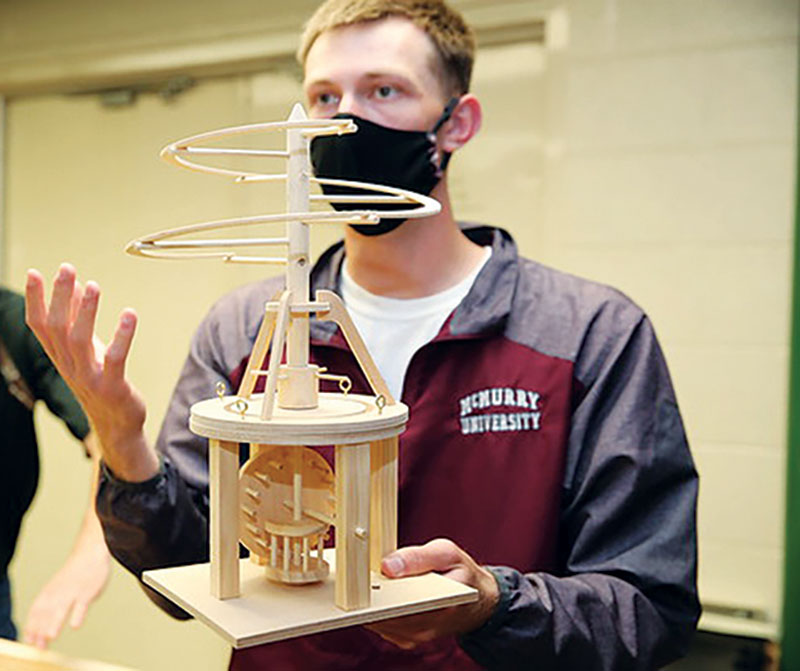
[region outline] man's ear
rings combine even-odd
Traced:
[[[440,134],[440,149],[445,152],[454,152],[468,142],[480,130],[482,119],[482,108],[477,98],[471,94],[464,94],[459,100],[449,120],[444,125]]]

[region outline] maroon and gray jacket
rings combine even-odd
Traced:
[[[519,256],[509,235],[498,229],[479,227],[465,231],[477,243],[493,246],[493,255],[437,336],[412,356],[401,398],[410,407],[410,420],[400,447],[399,537],[401,547],[447,536],[492,570],[501,588],[501,602],[484,627],[461,638],[436,641],[411,651],[402,650],[357,627],[235,651],[230,664],[234,670],[277,669],[422,669],[651,670],[685,653],[697,620],[695,511],[697,478],[666,366],[649,320],[631,301],[614,290],[549,269]],[[98,494],[98,509],[112,553],[137,576],[146,569],[208,560],[207,445],[188,431],[189,405],[212,395],[219,379],[236,389],[263,313],[263,306],[281,287],[279,278],[246,286],[220,299],[197,330],[157,443],[164,462],[160,474],[144,484],[123,483],[105,471]],[[311,325],[313,361],[352,378],[354,391],[367,391],[366,382],[335,324],[315,321]],[[336,288],[344,250],[340,243],[323,254],[312,275],[313,288]]]

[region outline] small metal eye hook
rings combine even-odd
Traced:
[[[249,407],[248,403],[242,399],[238,399],[234,402],[233,407],[240,415],[243,420]]]

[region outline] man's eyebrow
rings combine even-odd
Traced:
[[[360,77],[369,80],[373,80],[390,78],[400,80],[407,83],[412,83],[412,79],[401,73],[387,70],[385,71],[366,72]],[[307,88],[317,86],[335,86],[336,84],[335,80],[330,78],[322,78],[305,82],[304,85]]]
[[[317,86],[328,86],[333,85],[333,81],[329,79],[317,79],[315,80],[303,82],[303,86],[306,88]]]
[[[410,83],[412,80],[407,76],[401,73],[394,71],[378,71],[376,72],[369,72],[364,74],[364,77],[368,79],[379,79],[390,78],[399,79]]]
[[[383,71],[369,72],[364,74],[363,80],[370,85],[383,82],[399,84],[403,89],[409,92],[416,92],[421,91],[421,83],[413,78],[401,72],[387,70]]]

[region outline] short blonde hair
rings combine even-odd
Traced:
[[[461,15],[442,0],[326,0],[317,9],[306,24],[297,53],[298,62],[304,67],[309,50],[321,33],[335,28],[373,21],[395,16],[408,19],[429,36],[439,57],[434,67],[446,93],[459,95],[469,91],[475,48],[474,34]]]

